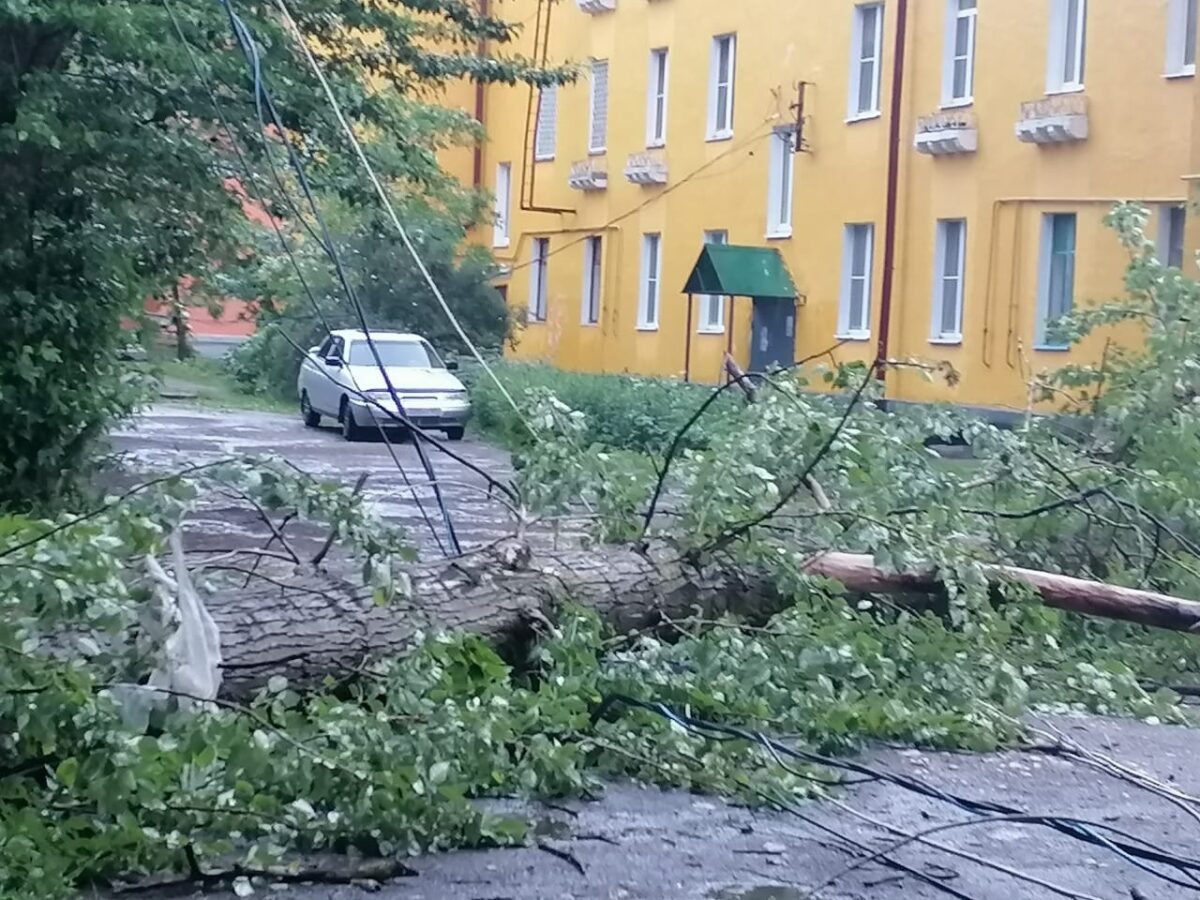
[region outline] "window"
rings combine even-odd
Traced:
[[[843,268],[838,330],[838,336],[855,339],[865,339],[869,336],[870,324],[871,276],[873,250],[873,224],[850,224],[845,226],[844,237]]]
[[[1051,93],[1083,90],[1086,48],[1087,0],[1052,0],[1049,59],[1048,64],[1047,91]]]
[[[1165,265],[1182,269],[1184,263],[1185,251],[1186,207],[1179,205],[1166,205],[1160,209],[1160,231],[1158,252],[1161,260]]]
[[[977,18],[977,0],[947,0],[947,15],[945,39],[945,56],[943,82],[943,106],[966,105],[972,101],[974,76]]]
[[[659,147],[665,145],[667,112],[668,72],[668,49],[657,49],[650,52],[647,107],[647,147]]]
[[[1198,7],[1200,7],[1200,0],[1169,0],[1168,39],[1166,74],[1170,76],[1190,76],[1196,73],[1197,29]]]
[[[962,220],[942,220],[937,223],[937,233],[931,340],[935,342],[961,342],[962,336],[966,241],[966,222]]]
[[[535,238],[533,242],[533,254],[530,287],[529,316],[530,321],[537,322],[545,322],[547,318],[548,282],[548,259],[550,251],[550,242],[548,238]]]
[[[493,240],[493,247],[508,247],[510,243],[510,234],[511,180],[512,168],[511,163],[499,163],[496,172],[495,201],[493,216],[494,221]]]
[[[658,328],[661,272],[661,235],[656,233],[643,234],[642,259],[642,286],[638,317],[638,328],[644,330],[654,330]]]
[[[1043,221],[1040,282],[1039,317],[1036,339],[1037,346],[1044,349],[1065,349],[1065,343],[1055,334],[1057,322],[1073,308],[1076,253],[1076,216],[1072,214],[1046,214]]]
[[[592,62],[591,75],[591,96],[589,142],[589,152],[595,154],[605,152],[607,144],[608,106],[608,85],[609,65],[606,60],[597,60]]]
[[[776,129],[772,137],[770,146],[767,224],[767,238],[786,238],[792,236],[792,216],[795,154],[794,146],[795,136],[794,128]]]
[[[596,236],[586,238],[584,246],[584,273],[582,315],[582,324],[593,325],[598,323],[600,319],[602,276],[602,239]]]
[[[535,159],[540,161],[553,160],[556,154],[557,122],[557,85],[550,85],[540,89],[535,138]]]
[[[352,366],[377,366],[376,353],[386,368],[444,368],[444,364],[430,346],[420,340],[402,340],[372,339],[375,346],[374,352],[366,340],[351,342],[348,363]]]
[[[718,295],[700,295],[700,316],[698,328],[699,333],[722,333],[725,329],[725,297]],[[728,243],[728,234],[725,230],[705,231],[704,244],[712,244],[723,245]]]
[[[876,116],[879,112],[882,44],[883,4],[873,3],[855,6],[852,53],[852,68],[850,82],[849,115],[850,119]]]
[[[733,136],[734,90],[736,63],[736,35],[724,35],[713,38],[709,93],[708,140],[726,139]]]

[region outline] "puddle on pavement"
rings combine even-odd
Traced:
[[[540,838],[548,838],[554,840],[563,840],[568,839],[573,835],[570,825],[563,821],[546,818],[534,821],[533,836]]]
[[[711,900],[802,900],[806,895],[794,887],[776,886],[760,886],[751,888],[732,887],[721,889],[715,893],[710,895]]]

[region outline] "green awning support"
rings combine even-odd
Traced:
[[[799,296],[781,254],[775,248],[741,246],[722,244],[706,244],[683,290],[687,294],[705,294],[788,300],[794,300]]]

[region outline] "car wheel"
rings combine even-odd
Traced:
[[[460,441],[464,438],[465,429],[461,427],[446,428],[446,435],[449,441],[455,442]]]
[[[363,440],[364,436],[364,429],[356,423],[352,408],[347,400],[343,399],[339,416],[343,438],[349,442],[355,442]]]
[[[312,408],[309,396],[305,390],[301,395],[300,406],[301,412],[305,426],[312,428],[318,427],[322,417]]]

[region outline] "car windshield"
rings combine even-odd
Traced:
[[[420,341],[390,341],[376,340],[375,345],[384,366],[389,368],[398,367],[442,368],[441,361],[431,347]],[[369,345],[364,339],[351,344],[349,355],[349,364],[353,366],[375,366],[376,361]]]

